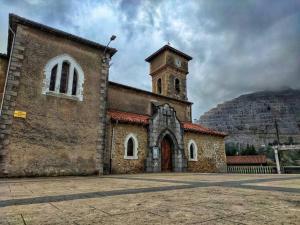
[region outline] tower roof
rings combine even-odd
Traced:
[[[188,61],[192,59],[192,57],[174,48],[169,45],[164,45],[164,46],[145,59],[146,62],[149,62],[154,58],[161,53],[166,50],[168,50],[179,55],[188,60]]]

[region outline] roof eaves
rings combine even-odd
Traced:
[[[172,47],[168,45],[165,45],[159,49],[144,60],[147,62],[149,62],[155,57],[161,53],[165,50],[169,50],[183,57],[188,60],[192,60],[192,57]]]
[[[15,32],[16,30],[17,24],[21,24],[23,25],[32,27],[49,33],[53,34],[57,36],[66,38],[77,42],[83,44],[87,45],[91,47],[103,50],[106,48],[107,53],[109,53],[111,58],[117,51],[117,49],[104,46],[104,45],[83,38],[63,31],[58,29],[53,28],[43,24],[33,21],[27,19],[11,13],[9,15],[9,23],[11,27]]]
[[[178,99],[162,95],[158,94],[148,91],[141,89],[126,85],[118,83],[111,81],[108,82],[110,83],[108,84],[117,86],[122,87],[128,89],[135,90],[133,91],[141,92],[155,96],[167,99],[176,101],[190,105],[194,104],[193,103],[188,101]]]

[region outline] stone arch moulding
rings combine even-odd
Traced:
[[[173,171],[180,172],[185,170],[187,165],[187,161],[184,152],[183,135],[183,131],[180,122],[176,116],[176,112],[173,107],[168,104],[164,104],[162,105],[156,106],[155,112],[149,120],[149,130],[148,134],[149,146],[148,153],[146,161],[146,172],[161,172],[160,146],[160,142],[165,135],[168,134],[174,143],[174,146],[172,158]],[[158,155],[157,152],[159,153],[159,157],[155,157]]]
[[[175,148],[175,146],[179,146],[178,145],[175,135],[168,129],[166,129],[162,131],[160,135],[159,135],[157,139],[156,146],[159,146],[161,142],[164,138],[164,137],[169,136],[172,141],[172,142]]]
[[[83,99],[83,91],[84,77],[84,73],[81,67],[74,58],[67,54],[63,54],[57,56],[53,58],[48,61],[44,68],[44,77],[42,90],[42,94],[59,94],[56,96],[61,97],[68,96],[76,99],[80,101],[84,100]],[[68,62],[70,65],[70,70],[68,80],[68,89],[67,93],[59,93],[60,81],[61,71],[63,62]],[[49,91],[51,75],[52,68],[56,65],[58,66],[56,75],[55,90],[56,91]],[[75,69],[77,73],[77,86],[76,95],[72,95],[72,87],[74,71]]]

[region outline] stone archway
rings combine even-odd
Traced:
[[[147,172],[161,172],[163,167],[162,166],[162,158],[161,143],[165,136],[167,136],[172,146],[172,154],[171,152],[172,159],[171,163],[172,167],[172,171],[176,172],[180,172],[185,171],[187,166],[187,162],[186,158],[184,154],[183,133],[179,120],[177,119],[175,110],[167,104],[163,104],[165,105],[157,106],[155,114],[150,118],[149,123],[149,130],[148,134],[149,142],[149,149],[147,158],[145,164]]]

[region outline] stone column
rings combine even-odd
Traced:
[[[101,57],[100,60],[100,102],[99,119],[100,129],[98,132],[98,136],[96,149],[97,153],[96,160],[96,171],[97,169],[99,175],[103,175],[103,168],[104,154],[106,150],[105,148],[106,130],[106,118],[107,96],[108,88],[109,66],[109,60],[108,56],[104,57]]]
[[[19,31],[22,28],[18,27],[16,32],[15,41],[10,48],[12,48],[11,55],[10,64],[8,68],[7,67],[8,73],[7,78],[6,89],[4,90],[2,110],[1,114],[0,123],[0,177],[9,175],[9,168],[8,161],[10,138],[11,130],[11,126],[13,122],[13,116],[14,112],[19,89],[20,76],[22,75],[21,72],[24,56],[25,47],[24,42],[22,36]]]

